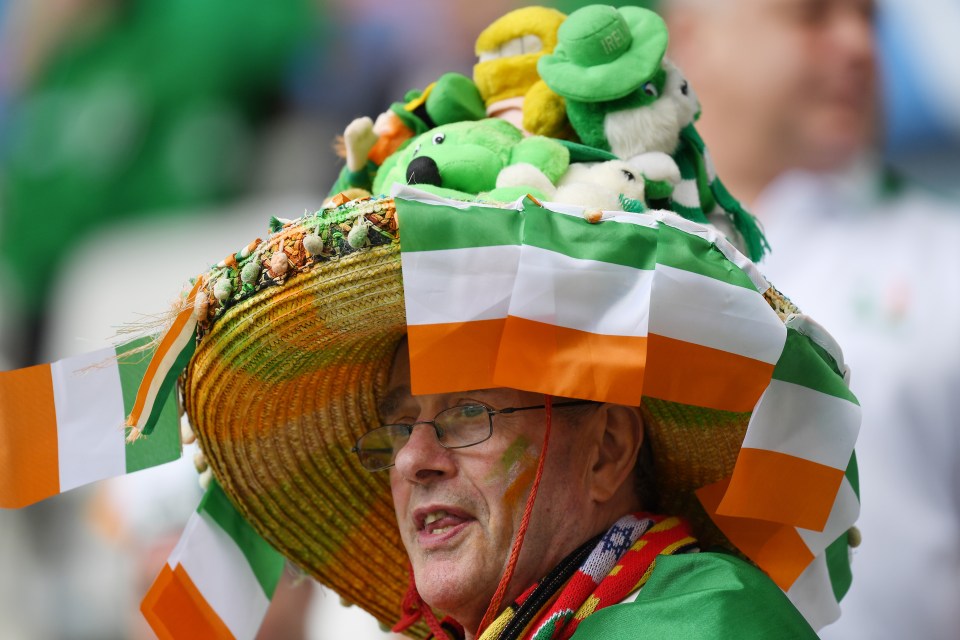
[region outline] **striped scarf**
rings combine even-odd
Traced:
[[[537,640],[564,640],[571,637],[582,620],[603,607],[618,603],[644,585],[652,572],[656,556],[696,551],[696,541],[687,522],[678,518],[639,513],[625,516],[616,522],[606,533],[589,541],[568,556],[542,580],[528,589],[512,604],[500,614],[480,636],[478,640],[504,640],[518,638]]]

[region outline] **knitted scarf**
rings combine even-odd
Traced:
[[[639,513],[625,516],[619,520],[603,535],[589,541],[567,557],[541,581],[533,585],[499,615],[480,636],[478,640],[505,640],[517,638],[528,638],[534,640],[564,640],[571,637],[582,620],[603,607],[620,602],[645,584],[651,574],[657,556],[696,551],[696,541],[687,522],[678,518]]]

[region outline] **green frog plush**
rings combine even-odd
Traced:
[[[554,191],[555,184],[568,168],[569,153],[566,147],[555,140],[539,136],[525,137],[516,127],[501,119],[489,118],[476,121],[464,121],[437,127],[415,138],[399,151],[387,159],[377,174],[373,184],[373,193],[387,193],[394,182],[410,184],[439,195],[459,199],[485,199],[497,201],[511,201],[528,194],[544,200]]]
[[[553,53],[539,58],[538,72],[549,88],[565,100],[567,116],[583,145],[571,145],[579,160],[598,161],[620,159],[643,165],[643,155],[657,152],[669,154],[678,167],[681,177],[678,184],[657,180],[656,206],[667,206],[682,216],[700,223],[722,222],[731,224],[742,237],[744,251],[754,260],[760,259],[768,246],[755,221],[727,191],[716,175],[706,149],[693,124],[699,113],[699,103],[689,84],[676,67],[664,59],[668,38],[666,24],[656,13],[637,7],[616,8],[604,5],[590,5],[572,13],[558,30],[558,43]],[[647,182],[647,197],[649,202],[653,190]]]

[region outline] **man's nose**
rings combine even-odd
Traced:
[[[411,433],[407,441],[397,452],[395,458],[395,467],[402,477],[412,482],[422,483],[442,477],[453,472],[455,468],[450,451],[441,446],[436,433],[435,426],[428,422],[418,422],[413,425]]]

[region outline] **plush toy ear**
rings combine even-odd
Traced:
[[[477,87],[471,79],[459,73],[450,72],[443,75],[438,79],[426,99],[425,106],[428,115],[436,126],[457,122],[480,120],[486,116],[485,106]]]

